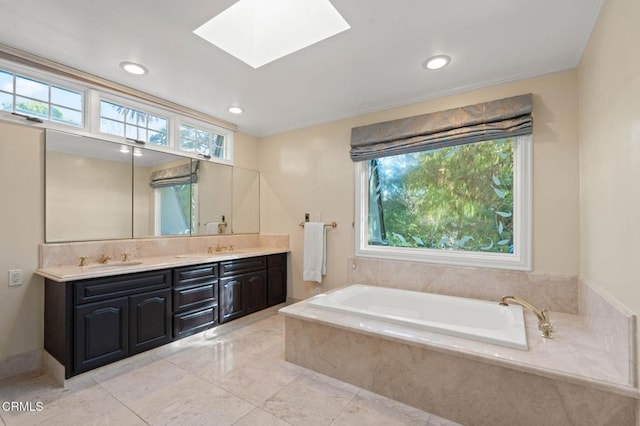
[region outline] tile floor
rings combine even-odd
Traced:
[[[47,374],[0,380],[0,426],[27,425],[241,425],[438,425],[454,426],[455,423],[284,361],[284,318],[271,309],[200,334],[84,374],[70,380],[66,388],[61,387]],[[30,411],[4,410],[10,401],[31,402]],[[35,404],[42,403],[42,410]]]

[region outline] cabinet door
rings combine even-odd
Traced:
[[[171,307],[171,290],[154,291],[129,297],[130,317],[129,338],[129,347],[130,355],[150,349],[161,345],[170,342],[172,338],[172,329],[171,324],[172,320]]]
[[[223,323],[244,315],[243,286],[242,276],[221,279],[219,285],[219,323]]]
[[[76,374],[123,358],[128,355],[128,297],[122,297],[79,306],[74,308],[74,333],[75,337],[74,352],[74,369]]]
[[[267,293],[268,297],[267,301],[269,306],[285,302],[287,294],[286,271],[286,255],[279,255],[272,255],[268,257],[268,268],[267,275],[268,289]]]
[[[244,300],[245,304],[244,309],[245,314],[251,313],[263,309],[267,306],[267,288],[266,273],[263,271],[248,274],[243,277],[243,284]]]

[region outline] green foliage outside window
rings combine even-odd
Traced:
[[[376,159],[369,161],[369,244],[399,247],[417,247],[435,249],[508,253],[513,252],[513,156],[514,152],[513,139],[501,139]]]

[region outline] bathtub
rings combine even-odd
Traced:
[[[440,333],[522,350],[528,350],[523,312],[521,305],[502,306],[495,302],[380,287],[356,284],[325,294],[318,295],[308,301],[308,305],[315,308],[353,314],[372,319],[380,320]]]

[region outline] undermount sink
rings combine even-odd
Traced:
[[[143,263],[144,262],[136,261],[128,261],[126,262],[117,262],[102,264],[93,265],[88,267],[90,269],[99,269],[112,268],[125,267],[139,265]]]

